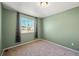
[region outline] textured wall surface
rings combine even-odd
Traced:
[[[43,36],[42,31],[43,25],[42,27],[43,21],[42,23],[43,19],[39,18],[38,19],[38,37],[40,40]]]
[[[16,36],[15,38],[16,30],[16,14],[17,16],[16,12],[9,10],[3,8],[2,13],[3,11],[2,16],[2,45],[3,43],[2,47],[5,48],[9,47],[10,46],[15,45],[15,40]]]
[[[2,34],[3,44],[3,48],[8,48],[6,47],[12,46],[16,44],[15,42],[16,34],[16,25],[17,13],[13,11],[9,10],[3,8],[3,15],[2,28],[3,29]],[[27,33],[25,34],[21,34],[21,42],[26,42],[30,41],[34,39],[34,33]],[[33,19],[32,17],[31,19]]]
[[[2,11],[1,8],[2,10],[1,4],[0,2],[0,55],[1,53],[1,48],[2,50],[1,44],[2,46],[1,34],[1,21],[2,17],[1,19],[2,15]]]
[[[44,36],[43,37],[48,40],[54,42],[58,44],[63,45],[65,46],[79,51],[79,7],[78,7],[71,9],[64,12],[59,13],[48,17],[43,20],[43,31],[44,33],[43,32]]]
[[[2,31],[3,29],[2,34],[2,45],[3,43],[2,47],[5,48],[15,45],[16,45],[15,41],[16,37],[16,22],[17,16],[17,12],[3,8],[2,13]],[[21,43],[30,41],[34,39],[35,39],[35,28],[33,33],[27,33],[21,34]],[[36,20],[39,20],[34,18],[34,17],[27,16],[22,14],[20,14],[20,17],[25,17],[29,19],[30,19],[35,21],[34,25],[36,23]],[[41,29],[41,20],[38,21],[39,26],[38,24],[38,29],[39,35],[38,33],[39,39],[41,37],[41,33],[40,35]],[[34,26],[34,27],[35,27],[36,26]]]

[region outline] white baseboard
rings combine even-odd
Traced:
[[[4,50],[3,48],[1,55],[2,57]]]
[[[11,46],[7,48],[4,48],[1,55],[2,56],[5,50],[9,49],[20,46],[26,44],[36,41],[40,40],[42,39],[36,39],[28,42],[22,43],[16,44],[18,45]]]
[[[72,51],[76,53],[79,53],[79,51],[66,47],[62,45],[58,44],[54,42],[52,42],[48,40],[47,41],[49,42],[56,45],[64,48]]]

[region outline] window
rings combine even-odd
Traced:
[[[20,20],[20,25],[21,33],[29,33],[34,32],[34,20],[29,19],[24,17],[21,17]]]

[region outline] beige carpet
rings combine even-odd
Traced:
[[[13,48],[10,49],[5,51],[3,54],[3,56],[78,56],[79,54],[79,53],[77,53],[62,47],[57,45],[53,43],[48,42],[50,41],[44,40],[37,40],[39,41],[35,41],[33,42],[28,44],[24,44],[24,45]]]

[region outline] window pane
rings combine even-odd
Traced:
[[[31,20],[27,18],[23,17],[21,17],[20,20],[20,25],[21,33],[29,33],[34,32],[34,20]]]

